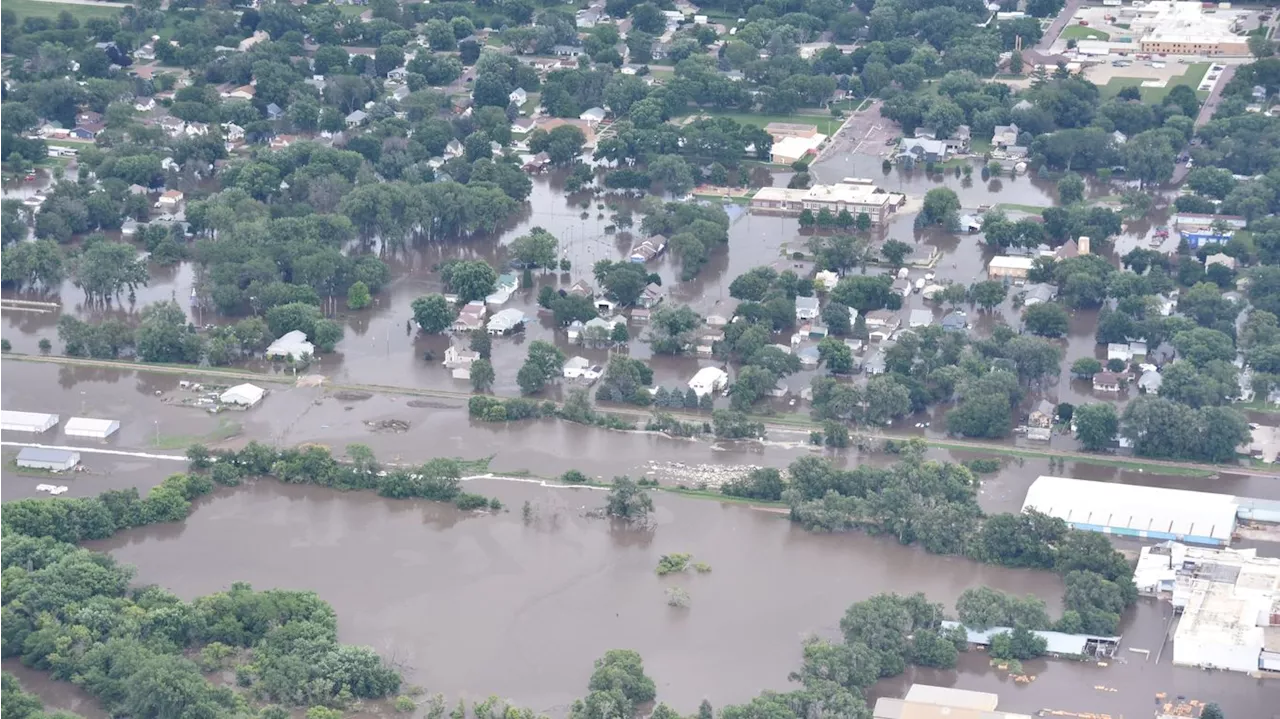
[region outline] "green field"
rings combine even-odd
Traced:
[[[1062,32],[1060,36],[1063,39],[1071,39],[1080,40],[1084,39],[1095,40],[1110,40],[1110,34],[1089,27],[1078,25],[1068,25]]]
[[[820,133],[830,136],[841,126],[843,120],[835,118],[827,114],[813,114],[769,115],[753,113],[729,112],[713,110],[700,110],[696,114],[712,117],[723,117],[732,119],[741,124],[750,124],[763,128],[768,124],[772,122],[809,124],[817,127]]]
[[[40,17],[55,19],[64,10],[82,22],[94,18],[103,18],[108,19],[116,17],[122,9],[117,7],[72,4],[51,2],[39,2],[35,0],[5,0],[2,7],[13,11],[17,16],[19,20],[29,17]]]
[[[1114,97],[1125,87],[1139,87],[1143,103],[1151,104],[1160,104],[1174,86],[1183,85],[1196,89],[1207,73],[1211,63],[1205,63],[1187,64],[1184,74],[1178,77],[1171,78],[1168,84],[1162,88],[1140,88],[1143,78],[1113,78],[1105,85],[1101,86],[1101,95],[1104,100]],[[1200,100],[1204,100],[1208,93],[1197,92],[1197,96]]]

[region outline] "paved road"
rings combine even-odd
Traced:
[[[1040,41],[1034,49],[1047,53],[1052,45],[1059,37],[1061,33],[1082,4],[1084,0],[1068,0],[1064,8],[1045,31]]]
[[[1208,97],[1202,105],[1195,121],[1196,126],[1200,127],[1208,123],[1212,118],[1220,102],[1222,93],[1226,85],[1233,77],[1238,66],[1233,64],[1227,64],[1216,84]],[[1183,164],[1178,164],[1169,182],[1175,186],[1182,183],[1191,170]]]
[[[24,361],[76,366],[89,366],[196,376],[206,376],[278,384],[293,384],[293,379],[285,375],[271,375],[247,371],[151,364],[133,362],[5,353],[7,361]],[[472,393],[427,388],[344,383],[325,383],[331,389],[387,394],[410,395],[467,401]],[[929,445],[954,449],[1002,453],[1014,448],[1007,444],[960,439],[932,439],[913,434],[878,431],[871,438],[900,440],[923,439]],[[1280,477],[1280,472],[1233,464],[1214,465],[1202,463],[1135,458],[1127,461],[1156,468],[1162,467],[1206,471],[1218,470],[1247,476]],[[1058,457],[1075,459],[1083,461],[1113,460],[1117,458],[1078,451],[1017,447],[1021,456]],[[779,432],[805,433],[819,426],[797,413],[792,424],[766,422],[766,428]],[[610,406],[602,409],[611,414],[642,419],[650,418],[651,410]],[[674,418],[688,422],[705,422],[706,416],[673,412]]]

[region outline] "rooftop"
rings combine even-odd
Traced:
[[[1234,527],[1238,505],[1235,497],[1223,494],[1101,482],[1041,475],[1028,489],[1023,509],[1033,509],[1085,528],[1102,528],[1110,531],[1125,530],[1132,534],[1145,533],[1203,537],[1229,543]]]

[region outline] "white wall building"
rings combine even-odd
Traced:
[[[1255,675],[1280,677],[1280,558],[1258,557],[1256,549],[1233,550],[1192,547],[1174,541],[1142,549],[1135,575],[1139,591],[1168,599],[1181,614],[1174,635],[1173,660],[1174,664],[1239,671]]]
[[[17,466],[21,468],[36,469],[57,472],[69,470],[80,462],[80,454],[74,451],[48,448],[22,447],[15,461]]]
[[[1022,510],[1032,509],[1064,520],[1075,529],[1148,539],[1170,539],[1217,546],[1228,546],[1235,527],[1239,502],[1231,495],[1091,481],[1041,475],[1028,489]]]
[[[222,403],[239,405],[247,407],[252,407],[262,400],[266,393],[265,389],[249,383],[244,383],[230,388],[223,392],[219,398]]]
[[[289,358],[299,359],[306,355],[314,355],[314,345],[307,341],[306,334],[299,330],[294,330],[285,334],[270,344],[265,354],[267,358]]]
[[[37,413],[7,410],[2,410],[0,414],[0,431],[7,432],[18,432],[41,433],[57,425],[59,421],[59,416],[55,414]]]
[[[117,432],[121,424],[116,420],[78,417],[72,417],[64,426],[65,435],[99,439],[104,439]]]
[[[704,367],[698,371],[687,384],[700,397],[722,390],[727,386],[729,377],[725,371],[716,367]]]

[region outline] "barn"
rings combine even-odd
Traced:
[[[69,419],[64,428],[65,434],[69,436],[104,439],[117,432],[121,424],[116,420],[76,417]]]

